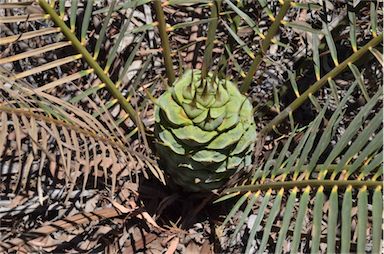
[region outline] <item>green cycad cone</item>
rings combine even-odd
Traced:
[[[179,185],[187,191],[208,191],[218,188],[224,184],[233,173],[251,164],[252,151],[256,137],[256,128],[252,112],[252,105],[245,96],[240,93],[235,85],[227,80],[214,79],[211,74],[202,82],[200,70],[187,70],[182,77],[175,81],[174,85],[161,95],[155,108],[155,131],[158,139],[157,148],[160,158],[164,163],[172,181]]]

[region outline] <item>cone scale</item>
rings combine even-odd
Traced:
[[[251,104],[247,98],[239,92],[236,86],[228,80],[221,80],[209,73],[205,80],[201,81],[201,72],[197,70],[187,70],[173,85],[159,97],[155,109],[155,133],[158,140],[156,146],[160,159],[173,182],[180,186],[186,191],[196,192],[201,191],[210,191],[220,187],[235,173],[251,164],[252,153],[256,137],[256,129]]]

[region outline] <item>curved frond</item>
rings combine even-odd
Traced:
[[[35,89],[26,82],[12,80],[0,74],[0,174],[1,190],[0,224],[2,231],[0,251],[9,251],[22,248],[29,251],[36,250],[36,238],[48,237],[51,232],[66,230],[74,225],[80,226],[84,223],[102,223],[103,219],[112,218],[127,212],[127,208],[120,212],[122,206],[115,201],[125,202],[128,197],[121,192],[138,188],[139,175],[149,169],[155,176],[164,181],[162,174],[155,161],[120,138],[120,134],[112,131],[90,114],[59,98]],[[118,207],[112,208],[99,203],[107,197]],[[19,229],[15,235],[7,225],[10,219]],[[43,222],[52,218],[50,214],[55,214],[53,226],[42,226]],[[19,222],[27,219],[34,222],[24,225]],[[132,212],[136,205],[131,199]],[[42,220],[30,219],[43,216]],[[104,211],[109,213],[102,217]],[[83,228],[87,233],[85,224]]]
[[[114,116],[117,120],[109,118],[107,124],[117,125],[119,119],[131,119],[139,128],[142,137],[146,145],[143,125],[134,105],[129,102],[131,95],[126,93],[132,81],[132,73],[138,70],[128,70],[130,64],[126,64],[126,68],[110,68],[127,56],[131,64],[142,42],[142,35],[134,31],[135,27],[131,19],[135,11],[135,4],[123,8],[126,15],[118,13],[114,1],[107,11],[97,14],[98,6],[96,2],[91,0],[84,2],[72,1],[70,6],[63,1],[48,1],[42,0],[38,4],[34,1],[22,2],[14,5],[2,4],[0,6],[8,8],[0,22],[3,32],[8,36],[0,38],[0,47],[11,49],[3,53],[0,59],[0,64],[13,72],[10,78],[14,80],[24,79],[34,84],[36,89],[58,97],[74,97],[78,98],[69,102],[75,105],[85,107],[84,109],[96,111],[103,107],[99,102],[109,98],[101,89],[107,89],[116,100],[109,112],[119,107],[127,113]],[[119,21],[123,24],[116,39],[108,35],[111,31],[111,25]],[[61,94],[62,87],[72,87],[66,90],[74,90],[75,96],[67,94]],[[136,46],[133,50],[126,54],[126,47]],[[33,18],[31,12],[40,14],[39,19]],[[121,40],[124,36],[130,40]],[[129,75],[131,80],[126,80]],[[20,25],[15,24],[20,21]]]
[[[135,98],[135,104],[130,103],[131,98],[139,96],[144,93],[141,81],[152,64],[150,54],[144,62],[143,57],[138,58],[137,54],[142,48],[146,30],[139,31],[147,20],[141,20],[137,18],[137,12],[135,8],[146,3],[137,0],[127,5],[113,1],[107,9],[102,9],[97,1],[72,1],[70,5],[64,1],[43,1],[31,1],[22,2],[15,4],[0,4],[0,8],[6,8],[0,23],[1,28],[0,49],[3,53],[0,58],[0,66],[7,70],[9,78],[14,81],[26,81],[33,85],[29,88],[38,95],[48,98],[52,101],[56,98],[63,98],[67,109],[75,110],[79,108],[90,114],[99,121],[102,126],[101,130],[106,129],[105,133],[116,133],[120,143],[127,145],[131,142],[130,136],[137,135],[142,142],[140,144],[145,150],[149,151],[145,128],[139,115],[148,109],[146,103],[139,104]],[[161,180],[160,173],[155,173]]]
[[[69,103],[32,88],[26,83],[17,82],[10,80],[4,76],[0,76],[0,97],[2,102],[0,106],[1,118],[0,124],[1,128],[0,156],[1,160],[1,177],[11,179],[8,187],[10,192],[32,190],[38,191],[42,202],[49,191],[50,181],[58,181],[66,189],[63,193],[71,194],[75,186],[81,184],[83,193],[88,187],[94,188],[100,185],[111,186],[111,195],[114,195],[117,175],[125,175],[130,182],[137,181],[132,177],[149,164],[151,169],[156,169],[156,163],[145,155],[134,150],[114,133],[104,127],[105,126],[90,114],[75,107]],[[38,186],[33,186],[29,183],[36,176],[38,180]],[[157,169],[153,173],[162,179],[161,171]],[[52,189],[59,188],[53,184]],[[18,158],[15,162],[12,157]],[[41,186],[46,186],[45,190]]]
[[[334,134],[345,114],[344,108],[351,94],[356,88],[356,83],[347,91],[347,96],[342,99],[336,110],[329,118],[325,117],[327,104],[303,133],[293,132],[278,153],[272,153],[267,163],[257,169],[251,180],[243,185],[227,189],[228,195],[245,193],[239,201],[246,206],[242,210],[241,204],[234,206],[225,221],[224,225],[241,209],[242,214],[234,234],[239,234],[239,230],[250,217],[252,213],[251,207],[255,209],[254,215],[263,216],[263,219],[256,218],[254,227],[249,225],[250,235],[246,249],[247,254],[253,249],[263,253],[268,243],[273,243],[272,248],[279,253],[288,251],[295,252],[305,250],[305,235],[309,232],[312,236],[309,246],[312,253],[318,253],[322,242],[327,242],[327,252],[335,252],[368,251],[367,243],[375,243],[374,249],[379,244],[377,238],[373,233],[367,234],[368,221],[375,220],[381,226],[381,218],[373,216],[382,211],[382,205],[378,203],[378,197],[382,190],[382,153],[383,149],[382,132],[383,110],[376,109],[382,103],[382,89],[380,88],[354,118],[341,136],[337,138],[336,144],[329,150],[330,144],[335,138]],[[293,140],[299,137],[300,141],[296,143],[293,152],[289,152],[288,147],[293,146]],[[263,236],[259,243],[255,236],[259,230],[263,231]],[[270,209],[265,210],[266,204],[272,205]],[[376,196],[377,201],[368,197]],[[357,204],[351,201],[357,199]],[[352,229],[352,224],[358,226]],[[379,230],[376,226],[375,233]],[[274,230],[273,225],[278,226]]]

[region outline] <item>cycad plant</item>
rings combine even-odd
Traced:
[[[220,247],[216,252],[313,252],[366,252],[379,253],[381,249],[382,223],[382,86],[382,13],[382,4],[375,1],[332,3],[328,1],[214,1],[199,0],[141,1],[41,1],[0,2],[0,126],[0,251],[81,251],[112,252],[150,249],[156,238],[175,252],[183,231],[159,227],[138,198],[140,179],[151,174],[164,185],[170,180],[186,192],[203,192],[215,190],[214,203],[231,199],[235,202],[223,221],[214,226]],[[278,67],[287,75],[285,84],[272,84],[268,101],[255,101],[256,93],[268,88],[262,85],[278,76]],[[299,121],[301,108],[307,101],[317,116],[304,123]],[[178,33],[195,31],[196,27],[202,35],[183,45]],[[194,49],[195,63],[184,69],[184,49]],[[137,219],[147,223],[151,232],[138,231]],[[289,89],[294,96],[283,104]],[[161,91],[161,83],[167,84],[165,91]],[[283,56],[292,56],[289,60],[287,65]],[[179,24],[178,10],[183,20]],[[163,209],[167,197],[158,209]],[[300,65],[301,58],[308,58]]]

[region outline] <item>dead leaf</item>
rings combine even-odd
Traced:
[[[179,237],[175,237],[170,241],[167,251],[166,250],[165,254],[171,254],[175,253],[176,250],[179,243],[179,239],[180,241]]]
[[[113,200],[109,199],[114,207],[120,211],[122,213],[127,214],[125,213],[130,213],[136,209],[131,209],[127,208]]]

